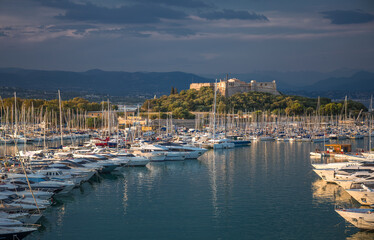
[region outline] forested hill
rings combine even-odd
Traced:
[[[30,70],[15,68],[4,68],[0,70],[0,87],[10,87],[28,89],[34,89],[50,91],[54,91],[58,89],[65,91],[72,91],[77,92],[81,91],[118,96],[145,94],[165,94],[169,93],[172,86],[178,89],[188,89],[191,82],[209,82],[213,80],[188,73],[180,72],[127,72],[111,71],[91,70],[84,72],[56,71]]]
[[[217,103],[217,112],[222,113],[257,111],[268,111],[277,114],[297,115],[310,114],[315,114],[318,103],[318,99],[298,96],[281,95],[277,96],[268,93],[252,92],[246,93],[239,93],[227,98],[223,97],[218,92]],[[212,88],[207,87],[203,87],[198,91],[194,89],[184,90],[167,96],[165,95],[159,98],[146,100],[142,107],[143,112],[149,110],[155,112],[173,112],[173,117],[180,118],[193,118],[191,112],[207,112],[212,111],[213,107],[214,92]],[[344,106],[344,102],[333,102],[327,98],[320,98],[320,114],[331,115],[341,114]],[[348,111],[352,114],[357,115],[361,109],[367,112],[367,108],[363,104],[349,100],[347,105]]]

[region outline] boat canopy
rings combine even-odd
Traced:
[[[328,148],[332,148],[333,150],[333,152],[351,152],[351,144],[326,144],[325,146]]]

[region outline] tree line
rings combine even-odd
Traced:
[[[28,99],[16,98],[16,101],[15,102],[14,97],[2,99],[0,105],[0,109],[3,111],[7,109],[13,109],[15,103],[16,102],[17,109],[21,109],[21,107],[28,109],[31,108],[37,109],[42,108],[46,111],[52,111],[59,112],[59,100],[57,99],[50,100],[36,99]],[[91,102],[83,98],[78,97],[68,100],[62,102],[62,106],[64,109],[68,109],[84,111],[99,111],[108,109],[108,104],[105,102],[98,103],[96,102]],[[118,109],[117,105],[111,105],[111,109]]]

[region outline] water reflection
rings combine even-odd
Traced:
[[[320,204],[323,203],[330,203],[334,205],[337,204],[340,206],[360,206],[345,190],[338,185],[336,184],[328,183],[322,179],[318,179],[312,183],[312,188],[313,198],[315,202]]]
[[[370,231],[360,231],[346,238],[348,240],[373,240],[374,238],[374,232]]]
[[[124,178],[123,183],[123,188],[124,186],[123,193],[123,214],[126,215],[127,211],[129,197],[128,196],[128,182],[126,178]]]
[[[210,176],[212,196],[212,205],[215,218],[218,218],[219,214],[217,202],[217,178],[216,159],[216,151],[211,151],[207,154],[208,162],[208,167],[210,170]]]

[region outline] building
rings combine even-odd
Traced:
[[[217,90],[224,96],[229,97],[237,93],[254,92],[264,92],[276,95],[280,95],[281,94],[277,91],[275,79],[271,82],[258,82],[255,80],[253,80],[249,83],[240,80],[235,78],[231,78],[233,79],[223,80],[219,80],[221,81],[217,83]],[[202,87],[210,87],[214,88],[215,83],[193,83],[191,84],[190,85],[190,89],[194,89],[198,90]]]
[[[147,120],[139,116],[127,116],[126,118],[122,117],[118,117],[118,121],[119,125],[141,125],[143,126],[147,124]]]

